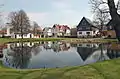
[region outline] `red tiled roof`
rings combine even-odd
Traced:
[[[4,34],[7,33],[7,30],[0,30],[0,34]]]
[[[54,26],[59,29],[65,30],[70,29],[68,26],[69,25],[59,25],[55,24]]]

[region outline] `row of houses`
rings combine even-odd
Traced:
[[[70,27],[69,29],[68,25],[64,25],[54,24],[53,27],[46,27],[43,29],[41,29],[41,27],[36,28],[36,29],[34,32],[31,28],[29,32],[23,33],[23,38],[37,38],[46,37],[44,38],[49,37],[57,37],[66,36],[70,36]],[[13,28],[9,26],[6,26],[6,29],[0,30],[0,37],[5,37],[18,38],[22,38],[21,35],[21,33],[19,32],[15,32],[11,29]]]
[[[44,37],[57,37],[66,36],[70,36],[70,27],[67,26],[69,25],[64,25],[54,24],[53,27],[45,27],[43,30]]]
[[[81,38],[86,37],[94,37],[102,35],[103,36],[115,38],[116,37],[114,29],[112,26],[112,21],[108,22],[108,24],[107,24],[102,28],[104,29],[101,29],[103,31],[100,31],[100,29],[101,28],[95,25],[94,24],[91,20],[85,17],[83,17],[79,23],[75,28],[71,28],[67,25],[63,25],[55,24],[51,27],[46,27],[43,29],[40,28],[40,27],[35,30],[37,33],[35,34],[31,31],[32,32],[27,33],[29,32],[23,34],[23,38],[38,38],[45,37],[43,38],[50,37],[83,37]],[[12,38],[21,38],[21,33],[18,33],[12,32],[10,27],[8,26],[6,30],[1,30],[0,33],[1,38],[3,35],[6,36],[10,36]]]

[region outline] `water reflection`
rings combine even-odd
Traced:
[[[62,42],[54,42],[48,41],[50,42],[36,42],[18,43],[12,43],[4,45],[0,45],[0,56],[1,60],[5,66],[15,68],[25,69],[30,68],[43,68],[47,67],[47,68],[71,66],[84,65],[100,61],[107,60],[120,57],[120,45],[118,44],[85,44],[87,43],[81,44],[73,44]]]
[[[110,44],[109,46],[108,44],[107,55],[107,57],[108,55],[110,59],[116,58],[120,57],[120,45],[118,44]]]
[[[21,43],[19,45],[15,44],[13,45],[12,43],[12,47],[10,44],[10,49],[8,49],[6,54],[5,57],[5,61],[6,63],[4,64],[7,64],[12,67],[19,68],[26,68],[28,64],[31,57],[31,52],[30,54],[31,50],[31,47],[24,45]]]
[[[54,42],[52,42],[48,41],[50,42],[45,42],[43,47],[45,48],[43,49],[47,49],[45,50],[50,49],[51,49],[55,52],[65,51],[69,51],[67,50],[70,49],[70,43],[56,42],[58,41]]]

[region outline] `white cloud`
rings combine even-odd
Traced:
[[[72,0],[57,0],[52,2],[52,7],[55,9],[60,11],[61,10],[71,9],[72,7],[72,3],[70,1]]]
[[[65,1],[56,1],[52,3],[53,7],[57,9],[66,9],[71,8],[71,5],[69,4]]]
[[[36,21],[41,27],[42,25],[42,28],[50,26],[51,28],[53,25],[54,24],[66,24],[70,26],[71,28],[73,25],[77,25],[83,16],[86,16],[87,17],[86,15],[88,15],[86,11],[86,13],[80,12],[73,10],[67,9],[69,10],[65,10],[53,12],[36,12],[38,13],[34,12],[28,12],[27,14],[29,18],[31,21]],[[89,18],[89,15],[88,17]]]
[[[74,11],[73,6],[76,4],[71,2],[74,0],[53,0],[49,3],[52,5],[52,9],[51,11],[41,12],[40,11],[36,12],[26,12],[31,21],[36,21],[40,26],[45,27],[52,26],[54,24],[66,24],[71,26],[72,27],[73,25],[77,25],[80,21],[83,16],[87,17],[88,19],[90,14],[86,9],[85,11],[79,10],[81,11],[77,10],[75,10]]]
[[[47,19],[48,15],[48,13],[42,13],[38,12],[40,13],[27,13],[28,16],[31,21],[35,21],[40,25],[44,24]]]
[[[77,25],[75,24],[79,22],[76,22],[80,20],[80,17],[76,15],[79,15],[79,12],[75,12],[71,10],[67,10],[65,11],[61,12],[57,12],[53,13],[55,12],[43,13],[27,13],[27,14],[31,21],[36,21],[40,26],[45,27],[52,26],[54,24],[67,24],[71,26],[73,26],[73,24]]]
[[[114,2],[118,2],[118,0],[114,0]]]

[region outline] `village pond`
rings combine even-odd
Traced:
[[[12,68],[23,69],[28,69],[45,68],[57,68],[61,67],[76,66],[81,66],[97,62],[101,61],[108,60],[120,57],[120,45],[118,44],[99,44],[93,43],[95,44],[90,43],[72,44],[63,42],[59,42],[57,41],[53,42],[49,41],[50,42],[35,42],[17,43],[12,43],[1,45],[0,46],[0,61],[2,62],[3,66]]]

